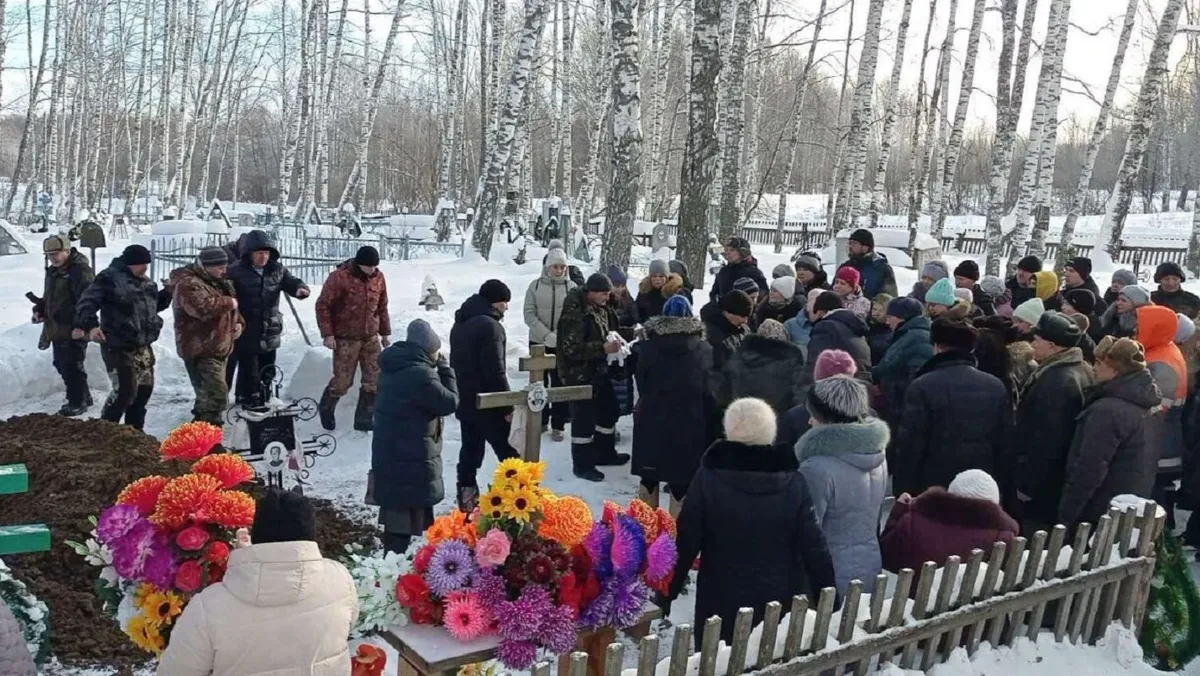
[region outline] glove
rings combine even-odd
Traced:
[[[557,337],[556,332],[549,332],[546,336],[543,342],[544,346],[551,349],[555,349],[557,346]]]

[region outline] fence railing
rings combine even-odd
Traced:
[[[1115,620],[1137,632],[1145,611],[1155,563],[1154,546],[1166,519],[1155,504],[1147,502],[1141,514],[1114,508],[1095,525],[1081,524],[1068,544],[1064,525],[992,546],[989,556],[977,548],[964,560],[952,555],[940,569],[934,562],[925,563],[918,574],[909,568],[899,571],[891,598],[885,598],[892,582],[888,573],[876,576],[867,595],[862,581],[852,581],[840,612],[834,612],[836,593],[832,588],[822,589],[814,612],[806,595],[793,598],[788,615],[779,602],[769,603],[760,626],[753,627],[753,611],[746,607],[737,614],[729,646],[720,641],[722,621],[718,616],[705,620],[699,655],[692,655],[693,626],[677,625],[670,656],[659,661],[659,636],[649,635],[639,641],[637,668],[625,671],[625,676],[684,676],[698,667],[699,675],[755,673],[765,676],[814,676],[827,673],[864,675],[886,661],[907,669],[925,670],[948,659],[952,651],[962,646],[972,655],[985,640],[994,647],[1012,644],[1019,637],[1035,639],[1043,629],[1051,629],[1056,641],[1095,643]],[[613,642],[606,651],[606,674],[617,674],[624,655],[624,645]],[[586,667],[586,654],[576,653],[570,657],[569,676],[582,676]],[[536,665],[534,675],[550,673],[549,663]]]

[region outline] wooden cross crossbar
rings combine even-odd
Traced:
[[[542,383],[545,373],[556,368],[556,356],[546,355],[544,346],[536,345],[531,347],[530,356],[519,359],[519,370],[529,373],[530,385],[526,388],[514,391],[494,393],[485,393],[477,396],[477,409],[491,409],[505,407],[524,407],[527,412],[523,458],[528,461],[538,461],[540,457],[543,411],[534,411],[529,408],[529,388],[536,384]],[[592,394],[592,385],[545,388],[548,404],[591,399]]]

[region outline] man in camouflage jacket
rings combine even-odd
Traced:
[[[72,330],[76,304],[94,278],[94,273],[86,257],[72,246],[67,238],[60,235],[51,235],[42,244],[47,260],[43,297],[35,300],[33,318],[35,323],[43,323],[38,349],[52,348],[53,364],[63,380],[66,390],[66,401],[59,411],[59,415],[74,417],[86,412],[93,402],[88,384],[85,363],[87,341],[72,339]]]
[[[619,410],[607,364],[607,356],[620,350],[620,343],[608,341],[608,334],[620,328],[617,315],[608,303],[613,283],[605,276],[598,273],[589,277],[584,287],[571,291],[566,298],[557,328],[558,343],[557,368],[565,386],[590,385],[594,389],[591,400],[571,402],[571,435],[573,470],[576,476],[591,481],[602,481],[604,476],[596,466],[620,466],[629,461],[629,455],[615,452],[615,423],[619,416]]]
[[[333,375],[318,405],[322,426],[328,431],[336,428],[335,410],[338,401],[350,388],[356,370],[361,369],[360,392],[354,418],[354,429],[362,431],[371,431],[377,384],[380,372],[379,358],[382,349],[390,344],[391,326],[388,311],[388,297],[385,277],[378,267],[380,254],[373,246],[362,246],[353,259],[347,260],[331,273],[323,286],[315,307],[319,329],[326,347],[333,351]]]
[[[227,363],[235,342],[244,329],[233,284],[225,278],[228,262],[227,252],[219,247],[206,247],[199,252],[197,262],[173,272],[171,278],[174,302],[174,315],[177,352],[183,361],[195,393],[193,419],[221,426],[228,401],[229,388],[225,377]]]

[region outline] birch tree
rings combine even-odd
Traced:
[[[526,0],[522,32],[507,85],[502,96],[497,89],[498,110],[495,141],[491,146],[476,198],[473,246],[485,259],[489,257],[498,218],[501,193],[526,90],[532,75],[534,55],[537,51],[546,20],[546,0]]]
[[[614,55],[611,86],[613,113],[612,163],[613,177],[610,183],[600,261],[602,266],[615,265],[622,269],[628,267],[635,221],[640,197],[642,131],[640,93],[639,43],[635,15],[636,0],[611,0],[611,31]]]
[[[869,209],[871,227],[878,227],[880,212],[880,203],[886,189],[886,180],[898,115],[898,102],[900,90],[900,83],[906,52],[906,45],[910,22],[913,0],[904,0],[898,32],[896,48],[893,58],[893,65],[886,97],[886,103],[880,140],[879,151],[876,163],[874,184],[870,194]]]
[[[856,216],[855,209],[857,201],[854,188],[855,179],[860,169],[865,167],[867,159],[867,136],[871,125],[872,101],[878,57],[880,27],[884,0],[870,0],[863,46],[859,61],[859,67],[846,145],[847,149],[846,164],[842,177],[834,220],[836,230],[854,226]]]
[[[715,167],[719,151],[716,132],[717,82],[722,66],[719,39],[721,7],[719,0],[694,0],[688,109],[688,132],[681,174],[681,193],[678,223],[677,256],[688,268],[697,287],[703,289],[707,262],[708,232],[708,210],[713,187]]]
[[[669,138],[664,138],[664,119],[666,103],[666,96],[674,29],[673,23],[674,13],[673,2],[668,1],[662,15],[655,70],[654,88],[651,95],[650,108],[650,141],[648,183],[651,187],[651,218],[656,221],[662,218],[662,213],[667,197],[666,181],[662,180],[666,162],[664,149],[669,143]]]
[[[755,0],[738,0],[728,61],[721,77],[721,89],[723,130],[719,230],[719,237],[724,240],[733,234],[741,224],[741,207],[742,203],[740,166],[742,161],[742,137],[745,121],[744,93],[747,47],[750,34],[750,26],[757,6]]]
[[[1135,107],[1123,156],[1119,167],[1115,185],[1106,204],[1105,213],[1097,239],[1097,246],[1104,246],[1108,255],[1115,261],[1120,251],[1122,234],[1153,123],[1159,93],[1167,76],[1170,47],[1179,23],[1184,0],[1168,0],[1161,16]]]
[[[447,91],[449,92],[442,121],[442,134],[439,167],[439,196],[441,201],[453,204],[455,199],[455,151],[458,141],[456,133],[458,126],[458,93],[460,86],[459,80],[463,77],[461,55],[465,52],[466,0],[458,0],[454,23],[454,33],[448,58]],[[447,241],[454,226],[452,219],[445,218],[439,204],[437,232],[438,241]]]
[[[919,73],[916,106],[910,144],[912,154],[907,183],[909,197],[908,220],[909,239],[908,248],[911,254],[915,249],[924,194],[925,177],[928,169],[929,148],[933,134],[934,123],[936,116],[934,109],[937,90],[936,85],[932,96],[926,99],[926,82],[925,78],[926,64],[930,51],[931,38],[938,2],[935,0],[931,6],[923,43],[921,65]],[[957,4],[952,0],[952,10],[956,10]],[[940,67],[935,76],[940,78]]]
[[[39,103],[39,97],[45,74],[47,55],[50,49],[50,29],[52,25],[50,18],[51,3],[47,0],[44,5],[41,44],[36,72],[33,78],[26,106],[26,114],[19,143],[8,193],[5,200],[3,213],[7,215],[11,212],[13,203],[21,178],[27,150],[34,129],[35,111]],[[32,23],[29,6],[27,5],[27,30],[32,37]],[[149,39],[144,32],[143,43],[149,45]],[[140,87],[136,102],[141,103],[141,92]],[[32,183],[24,191],[27,196],[32,188]],[[144,70],[145,62],[145,49],[144,47],[142,65]],[[146,11],[144,16],[149,17],[150,12]],[[134,119],[140,119],[140,112]]]

